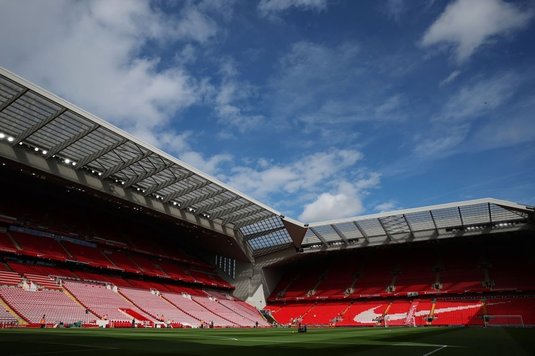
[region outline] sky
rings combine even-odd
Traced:
[[[535,206],[535,1],[491,0],[366,0],[134,1],[0,0],[0,65],[12,71],[281,212],[304,223],[492,196]]]

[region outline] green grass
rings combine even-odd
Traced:
[[[0,329],[0,355],[96,355],[100,356],[115,355],[243,355],[258,356],[262,355],[279,356],[322,355],[326,356],[343,355],[424,355],[431,352],[433,356],[454,355],[535,355],[535,329],[474,328],[338,328],[336,329],[311,329],[305,334],[297,334],[294,329],[42,329]]]

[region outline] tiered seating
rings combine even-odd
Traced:
[[[23,275],[27,278],[27,280],[35,284],[41,288],[56,290],[61,290],[61,288],[57,283],[56,281],[47,276],[31,274],[27,274]]]
[[[435,291],[431,288],[435,282],[435,273],[433,270],[433,264],[427,256],[422,256],[413,255],[409,256],[406,256],[405,262],[401,266],[399,273],[396,277],[395,288],[395,295],[405,295],[408,293],[415,292],[427,294],[433,293]]]
[[[347,307],[349,303],[338,302],[340,303],[320,303],[316,305],[303,317],[302,322],[309,325],[330,325],[335,323],[337,319]]]
[[[11,240],[7,232],[1,232],[0,230],[0,251],[13,253],[17,253],[19,252],[16,247]]]
[[[434,314],[434,319],[431,325],[476,325],[483,326],[483,315],[484,313],[483,304],[480,300],[468,301],[463,301],[443,299],[438,299],[435,305]]]
[[[88,264],[95,267],[112,268],[114,267],[112,263],[103,255],[100,250],[96,245],[92,247],[67,241],[63,241],[62,243],[64,246],[70,253],[76,261]]]
[[[361,272],[354,287],[353,295],[365,297],[381,295],[386,293],[386,288],[392,283],[393,276],[390,265],[385,265],[382,261],[378,261],[372,264],[367,264],[366,269]]]
[[[13,270],[23,275],[30,274],[34,275],[51,276],[74,277],[74,275],[69,269],[53,266],[33,264],[25,264],[12,261],[9,261],[8,264],[11,268]]]
[[[213,313],[239,326],[244,327],[252,327],[256,324],[252,321],[236,313],[230,309],[221,304],[216,300],[212,298],[195,296],[194,295],[193,300],[200,304]]]
[[[405,325],[405,321],[406,321],[409,310],[412,303],[408,300],[396,300],[388,306],[385,318],[388,326],[401,326]]]
[[[444,263],[444,267],[439,273],[441,285],[442,283],[441,291],[446,292],[459,292],[463,293],[468,292],[476,292],[484,290],[482,283],[484,276],[480,267],[478,267],[477,258],[474,262],[474,257],[463,253],[462,251],[458,251],[454,254],[448,255]]]
[[[238,314],[255,323],[258,322],[259,326],[265,327],[270,325],[261,315],[255,308],[242,301],[225,299],[218,299],[221,304],[234,311]]]
[[[308,292],[313,289],[320,280],[320,277],[324,271],[324,266],[318,265],[311,266],[306,266],[300,270],[300,277],[296,280],[286,289],[285,298],[289,299],[294,298],[302,298],[306,297]]]
[[[193,315],[204,322],[209,324],[213,322],[215,326],[219,327],[236,326],[235,324],[224,319],[213,313],[204,307],[187,296],[170,293],[163,293],[163,297],[177,307],[191,315]]]
[[[49,290],[27,291],[17,287],[0,287],[0,297],[14,310],[24,319],[30,323],[39,323],[43,315],[46,315],[46,323],[72,323],[80,321],[84,323],[89,323],[97,318],[91,313],[86,313],[86,310],[62,292]]]
[[[0,328],[6,327],[10,327],[18,325],[18,320],[6,310],[2,307],[0,305]]]
[[[62,261],[65,261],[68,257],[59,242],[54,239],[46,237],[35,236],[20,232],[11,232],[11,235],[22,249],[22,253],[26,255]]]
[[[316,298],[329,297],[343,297],[347,288],[349,288],[352,282],[357,269],[358,265],[352,258],[342,258],[334,261],[334,262],[329,268],[326,276],[317,287],[315,295]]]
[[[136,305],[140,309],[144,311],[155,319],[164,322],[170,321],[173,322],[178,322],[184,325],[195,327],[200,326],[200,321],[179,309],[164,299],[157,295],[151,293],[150,291],[131,288],[121,288],[120,293],[122,294]]]
[[[142,315],[149,320],[154,321],[151,317],[127,301],[124,297],[103,285],[97,284],[93,284],[65,281],[63,285],[74,296],[87,308],[100,318],[107,314],[108,320],[127,321],[131,321],[131,317],[126,313],[120,311],[121,308],[126,309],[131,309]]]
[[[266,309],[271,310],[272,315],[279,324],[286,324],[293,323],[296,319],[301,319],[314,305],[306,303],[304,304],[298,303],[300,304],[288,304],[283,306],[279,306],[275,308],[270,307],[272,306],[267,306]]]
[[[22,282],[22,278],[19,274],[15,272],[5,271],[0,271],[0,285],[15,286]]]
[[[486,304],[486,315],[490,315],[489,325],[502,325],[519,326],[521,321],[526,326],[535,326],[535,297],[527,298],[520,296],[515,297],[496,297],[487,299]],[[497,317],[491,318],[494,316],[502,316],[498,319]],[[521,320],[517,317],[520,316]]]
[[[196,280],[191,275],[185,272],[185,268],[173,262],[164,260],[160,260],[159,263],[161,269],[168,275],[172,278],[178,280],[186,282],[193,282]]]
[[[138,266],[141,271],[148,275],[157,276],[168,277],[160,268],[158,268],[153,260],[140,254],[134,254],[134,253],[129,256],[132,261]]]
[[[376,301],[365,301],[353,302],[344,314],[342,320],[336,324],[339,326],[373,326],[378,324],[378,320],[382,317],[388,306],[389,302],[385,300],[380,300]]]
[[[428,318],[433,310],[433,301],[429,299],[424,299],[426,300],[419,300],[418,303],[414,317],[414,321],[417,326],[421,326],[428,325]]]
[[[118,250],[114,250],[106,249],[102,251],[108,259],[116,266],[125,271],[133,273],[141,273],[139,268],[129,257],[124,251]]]

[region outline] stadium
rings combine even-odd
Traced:
[[[9,354],[43,354],[93,352],[129,354],[176,353],[176,342],[188,354],[255,352],[324,353],[328,347],[338,354],[356,351],[378,354],[393,351],[403,354],[428,354],[435,352],[458,354],[493,353],[532,354],[531,329],[523,328],[535,325],[535,297],[533,243],[535,208],[490,198],[442,204],[331,221],[305,223],[294,220],[124,132],[112,125],[6,70],[0,68],[0,139],[2,196],[0,210],[0,337]],[[20,344],[38,345],[38,351],[20,352]]]

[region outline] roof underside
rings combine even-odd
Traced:
[[[123,187],[132,189],[209,220],[215,220],[241,233],[253,251],[291,244],[289,234],[283,227],[279,213],[189,166],[183,162],[141,142],[102,120],[88,113],[0,67],[0,135],[13,146],[32,150],[48,159],[55,159],[76,169],[85,169],[102,179],[108,179]]]
[[[385,213],[328,222],[311,224],[305,236],[302,247],[323,248],[331,246],[345,246],[350,245],[369,246],[392,243],[456,236],[460,233],[483,233],[493,230],[517,227],[528,221],[529,216],[533,214],[533,209],[509,202],[492,199],[481,199],[477,200],[446,204],[409,210]]]

